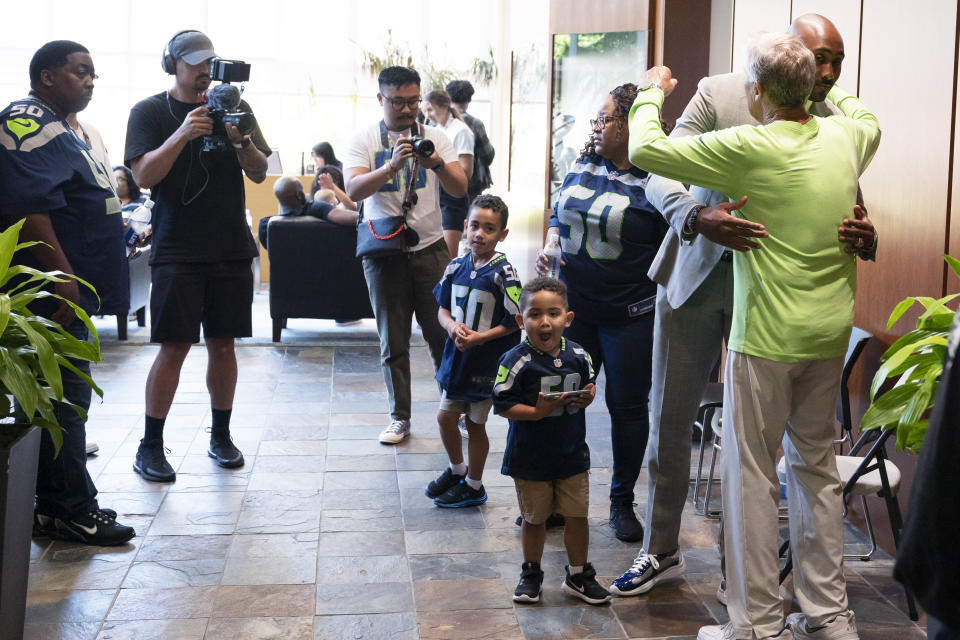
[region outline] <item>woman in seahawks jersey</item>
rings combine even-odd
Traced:
[[[648,394],[650,387],[656,285],[646,274],[669,227],[661,215],[647,200],[644,193],[647,173],[631,165],[628,159],[628,114],[638,90],[632,83],[619,86],[603,98],[596,119],[591,120],[591,134],[577,161],[563,181],[548,233],[559,234],[562,251],[561,279],[567,283],[570,307],[576,317],[564,335],[588,349],[596,370],[603,366],[606,376],[605,402],[610,415],[613,468],[610,495],[610,524],[619,540],[642,541],[643,528],[634,511],[634,487],[640,471],[648,437]],[[546,261],[541,253],[537,270],[546,271]]]

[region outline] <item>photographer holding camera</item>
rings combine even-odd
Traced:
[[[443,236],[439,198],[439,185],[456,198],[466,196],[467,180],[451,142],[439,128],[422,126],[416,121],[421,100],[419,73],[407,67],[389,67],[380,72],[378,99],[383,109],[383,120],[359,132],[343,160],[347,195],[356,202],[363,200],[363,225],[403,216],[404,248],[391,255],[363,256],[364,271],[380,339],[382,369],[389,396],[392,421],[380,435],[380,441],[386,444],[398,444],[409,434],[411,404],[409,346],[413,313],[420,325],[435,367],[439,366],[447,334],[438,322],[438,306],[432,292],[442,276],[450,258]],[[358,230],[358,248],[366,234],[378,239],[386,236],[367,231],[361,226]]]
[[[206,379],[211,402],[212,424],[208,455],[226,469],[244,465],[243,455],[230,439],[229,426],[237,378],[234,338],[252,335],[253,278],[250,264],[258,252],[246,221],[243,173],[257,184],[265,179],[270,151],[246,102],[228,104],[245,114],[228,113],[211,97],[213,112],[205,105],[210,80],[246,80],[228,72],[230,65],[218,59],[211,74],[211,61],[216,57],[211,40],[200,31],[188,30],[175,33],[163,52],[162,68],[176,79],[171,89],[138,102],[131,110],[126,137],[125,164],[130,167],[137,183],[150,188],[154,202],[153,219],[151,322],[151,341],[162,344],[146,382],[145,430],[133,469],[148,481],[174,482],[176,474],[164,456],[163,426],[178,385],[181,366],[192,344],[199,342],[201,324],[209,359]],[[236,126],[246,122],[252,129],[246,133]],[[210,94],[223,94],[219,87]],[[235,90],[225,92],[239,98]]]

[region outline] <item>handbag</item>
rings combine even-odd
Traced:
[[[401,254],[405,251],[406,243],[405,239],[406,221],[406,216],[391,216],[372,220],[364,218],[362,205],[358,220],[356,254],[357,258],[375,258]]]

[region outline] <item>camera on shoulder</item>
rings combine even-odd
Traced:
[[[229,123],[237,127],[244,136],[253,130],[254,122],[252,114],[239,110],[243,88],[237,88],[230,83],[235,82],[243,83],[249,79],[251,65],[239,60],[228,60],[216,58],[211,63],[211,79],[223,82],[207,92],[208,115],[213,121],[213,133],[203,136],[202,152],[233,151],[233,147],[226,133],[225,123]]]

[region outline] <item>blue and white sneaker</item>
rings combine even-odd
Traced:
[[[480,505],[486,502],[488,497],[483,486],[478,489],[474,489],[464,480],[462,480],[434,499],[434,504],[439,507],[450,508],[454,508]]]
[[[621,596],[633,596],[649,592],[658,582],[683,575],[685,567],[685,561],[679,550],[671,554],[659,554],[649,555],[645,550],[641,550],[630,569],[614,580],[610,588],[611,593]]]

